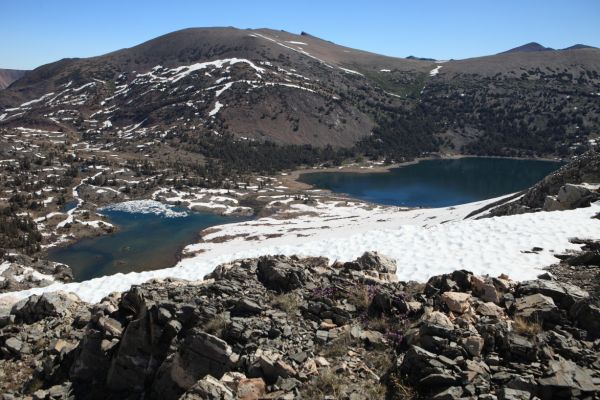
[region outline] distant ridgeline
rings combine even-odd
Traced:
[[[600,49],[579,45],[556,51],[533,43],[497,55],[461,60],[437,61],[425,58],[393,58],[348,48],[306,34],[300,35],[267,29],[199,28],[173,32],[131,48],[88,59],[66,59],[34,69],[0,92],[0,130],[33,127],[75,134],[89,143],[114,145],[113,149],[128,152],[145,152],[145,144],[152,141],[201,155],[216,162],[224,172],[273,171],[305,164],[332,163],[359,157],[399,161],[433,153],[534,157],[539,156],[568,156],[581,153],[593,145],[600,128],[598,101],[600,97]]]

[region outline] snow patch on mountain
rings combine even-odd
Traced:
[[[217,114],[223,106],[223,104],[218,101],[215,104],[214,108],[209,112],[209,116],[211,117]]]
[[[431,76],[435,76],[439,73],[440,69],[444,66],[439,65],[437,66],[429,72],[429,75]]]

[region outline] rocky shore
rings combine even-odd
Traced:
[[[69,282],[73,281],[72,269],[67,265],[50,261],[42,258],[29,256],[21,254],[7,254],[0,261],[0,293],[23,290],[35,287],[42,287],[47,286],[55,282]]]
[[[581,252],[566,255],[535,281],[515,282],[506,276],[484,277],[461,271],[433,277],[426,283],[396,282],[396,263],[381,254],[367,253],[353,262],[330,264],[329,259],[268,256],[221,265],[202,282],[174,280],[153,281],[107,297],[93,306],[68,293],[50,293],[25,299],[0,313],[0,389],[5,399],[271,399],[536,399],[598,399],[600,395],[600,307],[598,282],[599,243],[588,242]],[[587,282],[585,289],[575,285]]]
[[[591,203],[600,199],[600,151],[597,147],[575,158],[555,172],[550,174],[520,195],[490,207],[486,217],[510,215],[541,211],[557,211],[589,206]]]

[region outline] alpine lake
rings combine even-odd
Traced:
[[[559,168],[563,163],[550,161],[492,158],[459,158],[426,160],[392,169],[387,172],[313,172],[300,175],[299,180],[315,187],[377,204],[410,207],[446,207],[500,196],[522,190],[532,185],[549,173]],[[110,223],[118,226],[118,230],[109,235],[83,239],[65,247],[52,248],[48,252],[49,259],[72,266],[75,281],[82,281],[105,275],[166,268],[176,264],[184,247],[196,241],[201,230],[217,225],[245,220],[249,218],[217,216],[213,214],[187,211],[176,217],[158,214],[149,214],[121,211],[103,211]],[[185,211],[174,206],[173,211]]]

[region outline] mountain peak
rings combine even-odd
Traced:
[[[532,42],[516,47],[501,53],[509,53],[528,52],[549,51],[555,50],[549,47],[546,47],[536,42]]]
[[[580,49],[595,48],[595,47],[583,44],[576,44],[569,47],[562,49],[563,50],[575,50]]]

